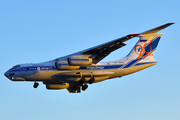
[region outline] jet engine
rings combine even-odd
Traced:
[[[46,88],[49,89],[62,89],[69,88],[69,83],[63,83],[61,84],[46,84]]]
[[[93,61],[92,59],[87,57],[88,56],[84,56],[80,55],[82,56],[73,56],[69,58],[68,59],[68,64],[72,66],[81,66],[90,65],[94,62]]]
[[[81,67],[79,66],[70,66],[67,61],[57,61],[55,64],[57,70],[72,70],[79,69]]]

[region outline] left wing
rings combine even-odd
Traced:
[[[72,64],[70,64],[70,61],[73,60],[75,61],[76,60],[82,63],[83,60],[87,60],[85,61],[91,60],[91,63],[90,61],[89,64],[90,66],[90,62],[91,64],[95,64],[102,60],[104,58],[112,52],[126,45],[124,42],[130,39],[139,35],[140,34],[130,34],[128,35],[123,37],[106,43],[90,48],[76,53],[74,54],[69,55],[61,58],[56,59],[55,61],[62,61],[67,60],[69,65],[72,65]],[[73,66],[74,65],[75,65],[74,63]]]
[[[126,36],[104,44],[91,48],[82,52],[82,54],[92,54],[96,56],[93,59],[93,63],[95,64],[97,63],[108,55],[115,50],[116,50],[126,45],[125,43],[122,43],[134,37],[145,34],[150,34],[155,33],[175,23],[168,23],[163,25],[162,25],[158,27],[154,28],[139,34],[130,34]]]
[[[112,52],[126,45],[124,42],[130,39],[139,35],[140,34],[130,34],[126,36],[115,40],[109,42],[95,47],[88,49],[82,52],[82,54],[92,54],[96,56],[93,58],[93,63],[95,64],[102,60],[104,58]]]

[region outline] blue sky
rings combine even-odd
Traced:
[[[83,119],[90,120],[94,119],[115,120],[161,120],[159,119],[167,120],[171,119],[176,120],[180,119],[180,102],[179,58],[179,48],[180,40],[179,33],[180,31],[179,0],[163,1],[165,0],[153,0],[149,1],[139,0],[134,1],[130,0],[123,1],[117,0],[98,0],[94,1],[74,0],[55,0],[51,1],[45,0],[29,0],[23,1],[19,0],[15,1],[11,0],[7,1],[1,0],[0,5],[0,53],[1,57],[0,62],[1,63],[0,74],[1,85],[0,90],[0,119],[5,120],[34,120],[71,119],[75,120]],[[49,60],[83,50],[126,35],[128,34],[139,33],[164,24],[169,22],[175,22],[175,24],[161,31],[163,35],[154,56],[158,63],[157,65],[136,73],[124,77],[109,80],[96,84],[90,85],[88,89],[80,94],[69,94],[66,90],[48,91],[45,87],[41,82],[37,89],[32,88],[34,82],[13,82],[4,77],[4,72],[13,66],[20,63],[36,63]],[[102,61],[102,62],[117,60],[122,58],[127,55],[139,38],[134,38],[126,42],[126,46],[114,52]]]

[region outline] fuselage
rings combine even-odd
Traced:
[[[93,75],[94,76],[96,81],[94,82],[99,82],[104,80],[113,78],[120,77],[136,72],[156,64],[158,63],[156,61],[152,62],[145,62],[134,64],[133,66],[129,65],[132,64],[132,63],[128,61],[126,62],[118,62],[117,61],[113,62],[99,63],[95,65],[82,66],[78,69],[72,70],[57,70],[57,67],[55,66],[55,62],[48,62],[36,64],[23,64],[17,65],[13,68],[7,71],[5,74],[10,80],[15,81],[53,81],[68,82],[72,82],[79,81],[79,80],[81,77],[81,75],[85,76],[87,80]]]

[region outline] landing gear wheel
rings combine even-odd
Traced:
[[[91,84],[95,81],[94,77],[93,77],[87,82],[90,84]]]
[[[85,82],[85,78],[83,76],[79,82],[81,84],[83,84]]]
[[[82,87],[82,90],[85,91],[88,87],[87,83],[86,85],[85,83]]]
[[[35,88],[37,88],[39,85],[40,84],[35,82],[33,86]]]

